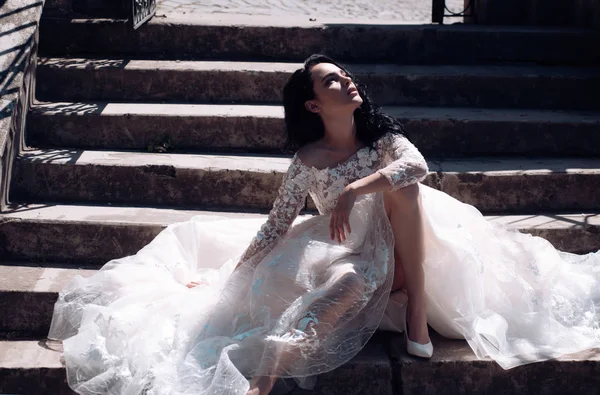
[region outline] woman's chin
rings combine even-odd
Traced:
[[[361,106],[363,102],[363,99],[358,95],[357,95],[351,98],[350,105],[354,106],[355,109]]]

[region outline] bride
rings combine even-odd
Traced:
[[[419,183],[429,172],[424,158],[403,134],[401,124],[381,112],[343,66],[324,56],[313,55],[293,74],[283,90],[288,148],[296,151],[267,220],[262,226],[256,219],[201,216],[168,227],[136,255],[113,260],[90,278],[77,278],[61,292],[55,307],[49,338],[62,340],[69,385],[80,394],[191,394],[268,395],[278,377],[294,378],[302,388],[311,388],[314,376],[334,369],[358,354],[377,328],[405,333],[408,353],[428,359],[433,353],[427,324],[445,337],[465,339],[479,358],[490,357],[506,369],[600,346],[600,252],[581,256],[557,251],[545,240],[488,223],[476,209]],[[320,214],[309,218],[298,216],[310,194]]]

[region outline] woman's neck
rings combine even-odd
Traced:
[[[325,130],[325,134],[323,141],[326,145],[333,148],[342,149],[355,150],[358,144],[356,137],[356,127],[353,114],[349,116],[343,117],[322,117]]]

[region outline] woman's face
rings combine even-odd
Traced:
[[[312,75],[313,87],[315,95],[315,99],[307,101],[305,105],[309,111],[323,115],[342,115],[346,113],[352,114],[363,102],[351,78],[341,69],[335,65],[330,63],[321,63],[312,67],[311,71]]]

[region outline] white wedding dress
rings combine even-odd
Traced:
[[[362,148],[346,161],[325,170],[308,167],[295,156],[265,225],[256,220],[201,216],[168,227],[135,255],[113,260],[90,278],[77,278],[61,292],[55,307],[49,338],[62,340],[69,384],[79,394],[160,395],[245,394],[249,386],[247,378],[260,374],[295,378],[302,387],[311,387],[311,376],[334,369],[358,354],[376,329],[399,330],[403,328],[405,298],[403,293],[390,294],[393,272],[393,237],[380,192],[358,198],[350,218],[352,232],[342,245],[329,239],[329,215],[345,185],[378,171],[397,189],[423,180],[428,169],[422,156],[404,136],[387,134],[371,147]],[[438,191],[420,184],[425,230],[425,267],[428,322],[442,336],[465,339],[478,357],[488,356],[507,368],[600,346],[600,252],[581,256],[556,251],[548,241],[488,223],[476,209]],[[296,219],[310,193],[321,215]],[[200,281],[202,285],[189,290],[185,285],[191,281]],[[337,309],[343,300],[349,308]],[[233,271],[240,259],[244,263]]]

